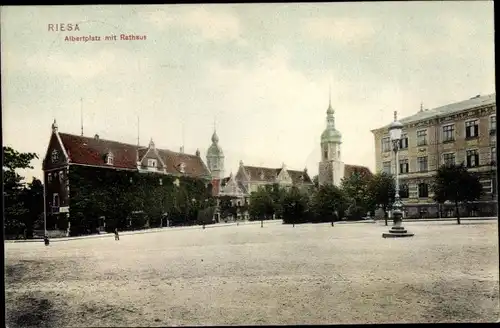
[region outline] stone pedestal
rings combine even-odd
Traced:
[[[390,238],[407,237],[411,237],[415,235],[412,233],[408,233],[408,232],[404,227],[395,225],[390,229],[388,233],[383,233],[383,238]]]

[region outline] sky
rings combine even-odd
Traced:
[[[143,146],[153,139],[157,147],[178,151],[183,144],[186,152],[194,154],[197,148],[205,159],[215,125],[225,157],[226,174],[236,173],[240,159],[247,165],[279,167],[284,163],[291,169],[303,170],[306,166],[311,176],[317,174],[320,157],[320,136],[325,128],[330,89],[337,129],[342,133],[342,159],[346,164],[363,165],[375,170],[374,137],[370,131],[391,123],[395,109],[401,118],[416,113],[423,102],[424,108],[432,108],[495,92],[494,36],[493,1],[449,2],[392,2],[314,3],[178,5],[40,6],[1,7],[2,143],[22,152],[36,152],[41,159],[33,161],[34,169],[21,172],[29,182],[32,177],[42,178],[41,164],[51,135],[51,124],[55,118],[61,132],[80,134],[82,111],[84,135],[136,144],[138,135]],[[78,24],[79,31],[49,31],[49,24]],[[80,37],[99,36],[101,41],[76,42],[65,41],[66,36]],[[120,34],[146,36],[144,40],[120,40]],[[117,35],[117,40],[106,41],[103,37]]]

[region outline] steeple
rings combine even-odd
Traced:
[[[211,139],[213,144],[217,145],[219,141],[218,134],[217,136],[216,129],[216,121],[214,117],[214,131]]]
[[[331,104],[331,91],[330,89],[329,96],[329,105],[327,111],[327,128],[331,129],[335,129],[335,124],[334,111]]]

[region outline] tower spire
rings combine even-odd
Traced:
[[[80,115],[81,113],[81,136],[85,135],[84,134],[83,127],[83,99],[82,96],[80,100],[81,104],[81,108],[80,113],[81,111]]]
[[[420,109],[421,113],[423,110],[423,103],[421,100]]]
[[[331,84],[330,82],[329,89],[329,108],[331,108]]]

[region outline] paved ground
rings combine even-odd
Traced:
[[[10,327],[43,326],[53,327],[74,326],[145,326],[198,325],[387,323],[400,322],[492,322],[499,318],[499,280],[498,221],[472,221],[457,225],[453,222],[408,222],[404,225],[416,235],[412,238],[384,239],[380,236],[388,229],[382,224],[311,224],[292,226],[278,224],[229,226],[224,228],[171,230],[148,234],[124,235],[118,243],[111,238],[83,239],[77,242],[58,242],[46,247],[41,243],[6,243],[6,292],[7,322]]]

